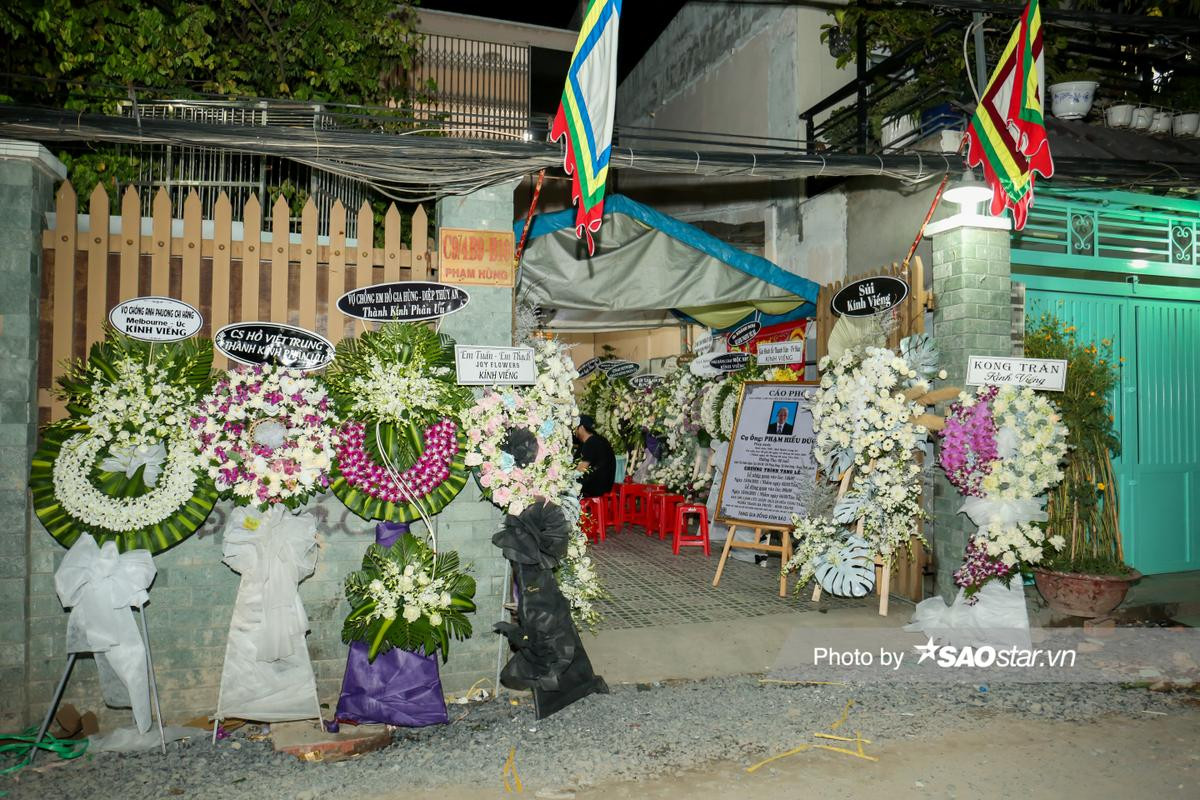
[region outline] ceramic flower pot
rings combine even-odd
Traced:
[[[1172,119],[1173,115],[1168,111],[1156,111],[1152,119],[1149,132],[1153,134],[1170,134],[1172,127]]]
[[[1194,136],[1200,128],[1200,113],[1193,112],[1191,113],[1177,114],[1173,120],[1173,127],[1172,132],[1177,137]]]
[[[1120,104],[1111,106],[1105,111],[1106,122],[1109,127],[1120,128],[1128,127],[1132,124],[1135,107],[1131,104]]]
[[[1035,568],[1033,572],[1037,588],[1052,609],[1066,615],[1090,618],[1104,616],[1118,607],[1124,600],[1131,584],[1143,577],[1136,570],[1124,575],[1094,575],[1079,573],[1067,573]]]
[[[1145,130],[1149,128],[1153,120],[1155,109],[1148,107],[1142,106],[1136,108],[1133,115],[1132,126],[1135,130]]]
[[[1090,111],[1098,84],[1094,81],[1070,81],[1051,85],[1049,89],[1052,103],[1052,112],[1055,117],[1062,119],[1082,119]]]

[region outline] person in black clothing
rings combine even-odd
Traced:
[[[578,469],[583,473],[581,493],[583,497],[598,497],[611,491],[615,480],[616,468],[615,456],[612,446],[604,436],[596,432],[593,417],[586,415],[581,415],[579,424],[576,428],[574,435],[579,444],[580,458]]]

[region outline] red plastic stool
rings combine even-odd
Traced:
[[[642,484],[626,483],[621,486],[620,496],[618,501],[620,510],[620,518],[622,529],[626,524],[639,525],[645,526],[648,506],[648,487]]]
[[[615,531],[620,531],[622,526],[620,498],[620,484],[614,484],[612,489],[601,498],[604,500],[606,517],[606,527],[615,529]]]
[[[605,509],[605,504],[602,497],[590,497],[581,499],[581,509],[586,516],[586,521],[582,527],[587,538],[601,542],[605,541],[607,516]]]
[[[683,495],[668,492],[662,496],[659,508],[659,531],[660,539],[666,539],[673,536],[676,529],[676,509],[687,501]]]
[[[675,529],[673,533],[673,554],[678,555],[682,546],[702,546],[706,556],[711,556],[710,549],[707,510],[706,506],[695,504],[680,504],[675,510]],[[688,535],[685,517],[693,514],[698,515],[698,530],[696,535]]]
[[[658,534],[660,538],[665,538],[663,531],[663,515],[664,501],[669,493],[654,486],[648,493],[648,512],[646,522],[646,535]]]

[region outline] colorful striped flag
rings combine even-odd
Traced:
[[[577,237],[586,237],[589,255],[594,253],[593,233],[599,230],[603,212],[603,199],[609,163],[615,106],[617,39],[622,0],[590,0],[583,21],[568,72],[561,102],[550,133],[552,142],[565,137],[564,169],[572,177],[572,201],[577,205],[576,223]]]
[[[990,212],[998,216],[1006,207],[1011,209],[1015,230],[1023,229],[1032,203],[1036,173],[1047,179],[1053,176],[1054,168],[1046,135],[1042,110],[1043,86],[1043,38],[1038,0],[1030,0],[988,84],[966,131],[968,143],[967,162],[970,167],[983,165],[986,181],[993,191]]]

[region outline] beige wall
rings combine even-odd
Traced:
[[[677,325],[662,328],[632,331],[618,331],[594,333],[558,334],[559,339],[571,345],[571,358],[579,366],[592,357],[601,355],[605,344],[611,345],[615,350],[614,356],[648,366],[648,360],[680,355],[684,350],[681,340],[681,331]],[[690,334],[693,341],[705,331],[695,326],[690,326]],[[576,391],[581,390],[584,380],[576,383]],[[651,371],[661,371],[655,365]]]
[[[820,27],[832,20],[823,8],[800,8],[769,4],[698,2],[685,6],[618,89],[617,121],[624,125],[753,136],[767,136],[798,142],[804,134],[799,113],[849,81],[853,72],[837,69],[835,60],[820,40]],[[805,198],[800,181],[766,181],[749,178],[697,178],[675,175],[648,175],[625,169],[617,174],[617,190],[685,221],[712,220],[735,224],[760,222],[764,223],[764,256],[784,269],[822,284],[843,278],[848,266],[846,200],[842,195]]]
[[[644,364],[650,359],[678,355],[682,352],[680,328],[676,325],[656,329],[604,332],[592,334],[558,334],[559,339],[573,345],[572,355],[577,364],[602,353],[605,344],[614,348],[616,357]]]

